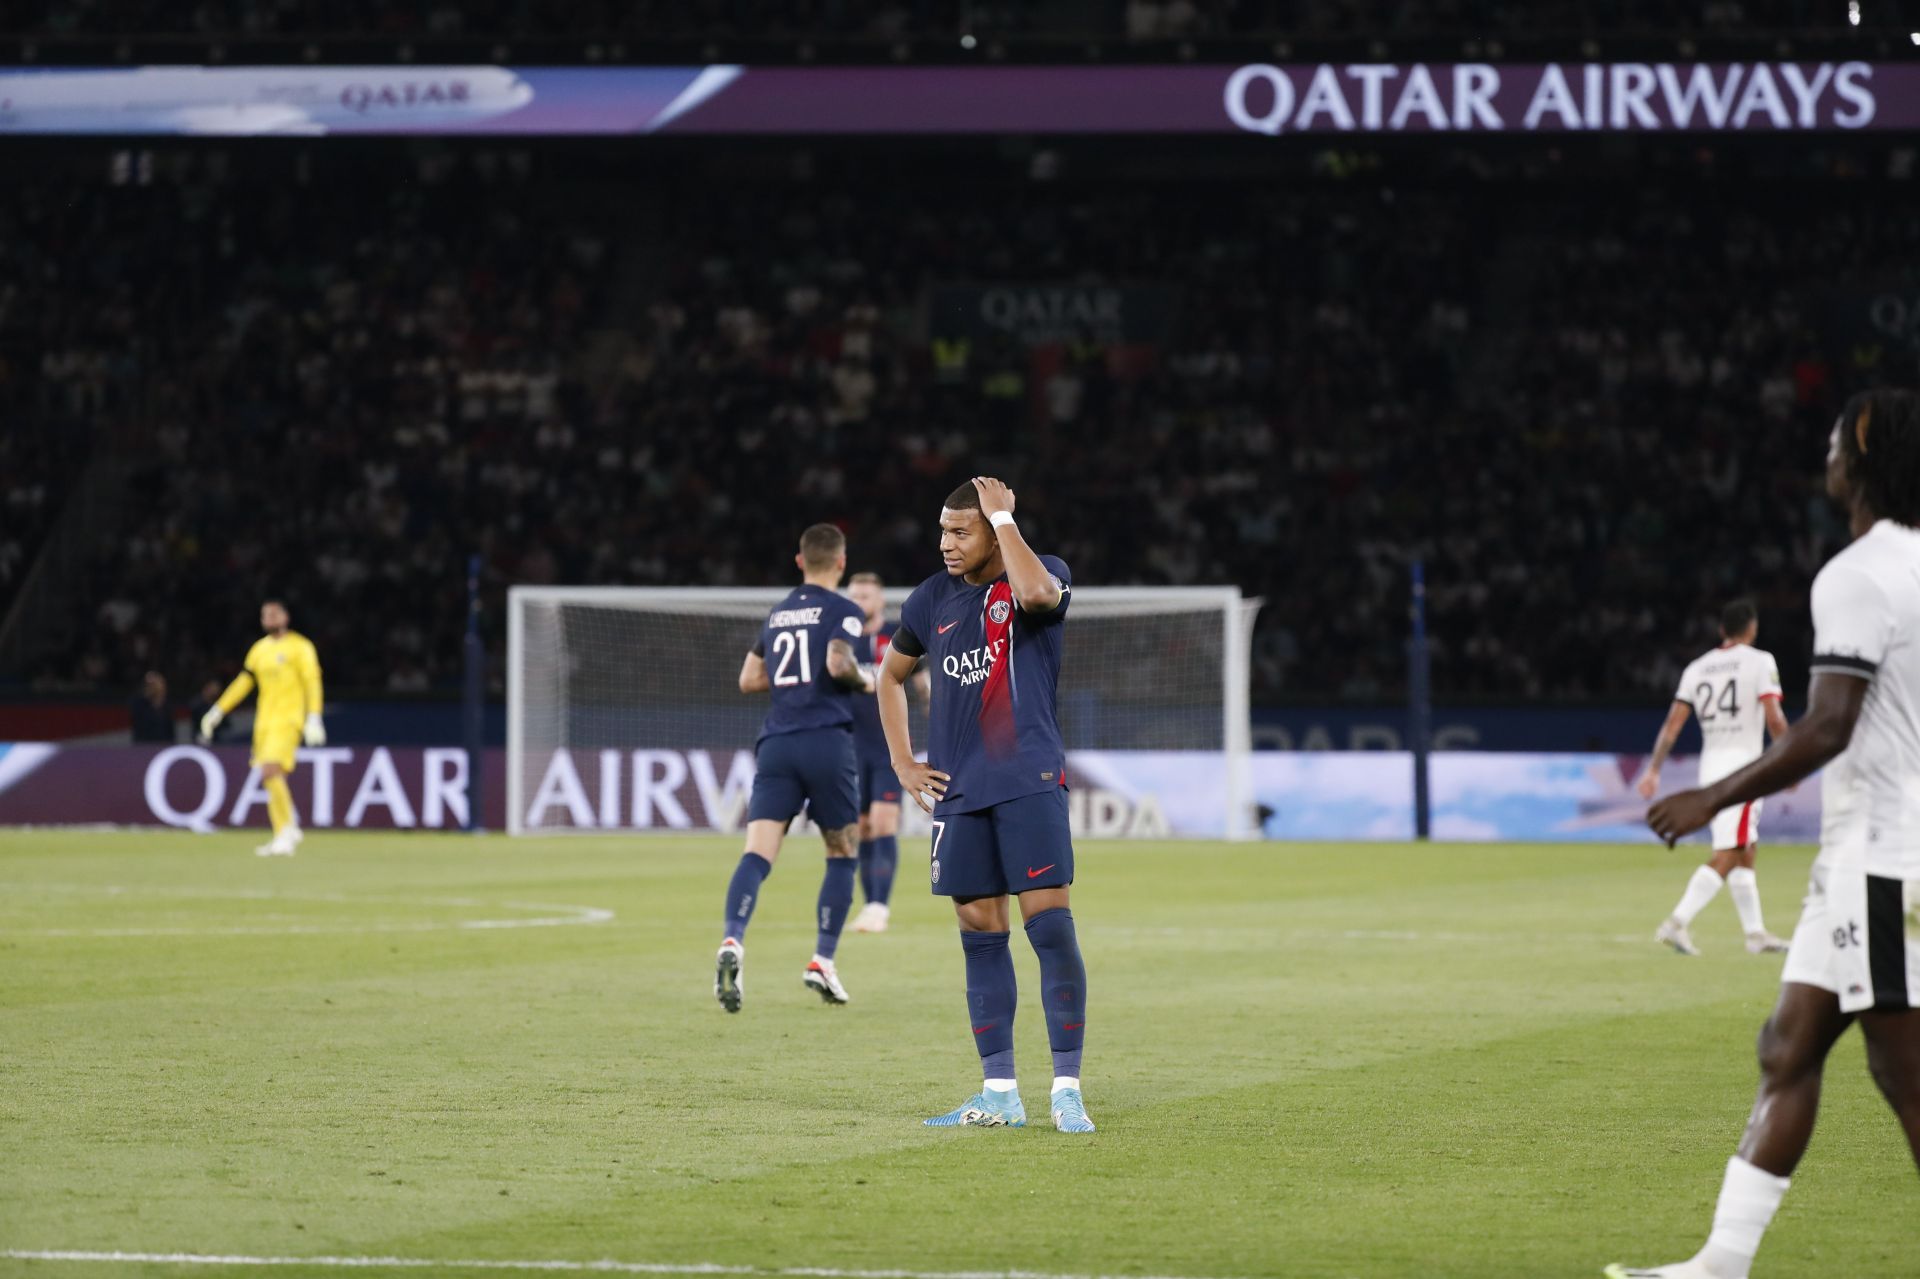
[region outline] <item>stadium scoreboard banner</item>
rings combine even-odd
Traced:
[[[1207,65],[878,67],[519,67],[491,66],[0,68],[0,134],[215,136],[411,135],[1127,134],[1329,134],[1901,131],[1920,127],[1920,62],[1781,62],[1363,63]]]
[[[210,830],[265,826],[267,797],[241,746],[69,747],[44,743],[0,744],[0,826],[101,824]],[[1440,841],[1648,842],[1644,802],[1631,787],[1643,761],[1636,755],[1463,752],[1437,752],[1432,758],[1433,832]],[[733,831],[742,823],[754,769],[749,751],[651,750],[553,751],[539,764],[523,818],[529,831]],[[1413,837],[1412,758],[1406,752],[1256,752],[1251,763],[1251,788],[1265,838],[1296,840],[1407,840]],[[300,750],[293,792],[309,829],[459,829],[468,814],[468,759],[460,747],[330,747]],[[1216,837],[1224,834],[1224,781],[1216,752],[1103,751],[1069,753],[1070,811],[1077,836],[1120,838]],[[1819,786],[1812,780],[1768,801],[1762,831],[1769,842],[1812,842],[1819,836]],[[505,751],[491,750],[483,762],[481,825],[499,830],[506,814]],[[1677,756],[1664,771],[1668,792],[1693,785],[1697,760]],[[911,804],[904,808],[904,833],[924,836],[928,818]]]

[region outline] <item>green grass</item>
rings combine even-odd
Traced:
[[[830,1010],[800,986],[821,854],[797,844],[773,875],[749,939],[746,1012],[727,1018],[710,997],[715,921],[736,846],[728,840],[312,835],[293,861],[254,859],[249,835],[0,832],[0,1249],[108,1249],[278,1255],[614,1259],[645,1262],[1216,1276],[1594,1276],[1606,1260],[1668,1261],[1697,1247],[1752,1093],[1751,1040],[1775,993],[1778,962],[1747,957],[1724,899],[1699,921],[1705,958],[1685,962],[1644,940],[1681,890],[1692,857],[1643,848],[1083,845],[1075,903],[1091,986],[1087,1095],[1099,1134],[1068,1139],[1042,1119],[1049,1067],[1032,995],[1020,1013],[1021,1068],[1036,1126],[1023,1131],[926,1131],[918,1119],[959,1102],[978,1083],[949,908],[921,893],[910,854],[891,934],[845,940],[840,965],[856,1002]],[[1836,1051],[1819,1132],[1754,1275],[1912,1276],[1915,1168],[1867,1077],[1857,1034]],[[1809,853],[1767,848],[1760,883],[1776,931],[1792,926]],[[458,921],[551,915],[516,902],[611,909],[605,924],[462,930]],[[178,1267],[0,1261],[0,1272],[57,1276],[191,1273]],[[1030,993],[1036,965],[1016,936],[1017,965]]]

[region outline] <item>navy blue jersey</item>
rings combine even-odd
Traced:
[[[877,696],[856,695],[852,704],[856,751],[862,761],[886,762],[890,757],[879,715]],[[898,624],[883,620],[878,632],[852,639],[853,654],[862,665],[876,668],[883,662]]]
[[[1041,563],[1062,587],[1062,601],[1050,612],[1028,615],[1015,606],[1006,576],[975,587],[942,571],[919,585],[907,601],[891,646],[908,655],[924,654],[931,677],[929,764],[952,777],[946,794],[936,806],[936,814],[971,812],[1066,784],[1064,749],[1058,723],[1056,698],[1071,580],[1067,565],[1055,556],[1040,556]]]
[[[866,619],[863,611],[849,599],[819,586],[803,583],[772,610],[752,651],[764,659],[770,685],[771,701],[759,738],[813,729],[851,725],[853,715],[850,698],[862,695],[833,679],[826,671],[827,645],[836,638],[851,644],[860,637]]]

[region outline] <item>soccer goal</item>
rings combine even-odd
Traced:
[[[509,599],[507,767],[508,828],[513,834],[567,830],[735,830],[742,824],[753,777],[753,749],[767,698],[738,692],[738,673],[767,613],[787,592],[785,588],[621,588],[513,587]],[[1249,640],[1258,601],[1244,600],[1237,588],[1081,587],[1073,591],[1059,699],[1073,820],[1080,834],[1249,838],[1258,830],[1249,787]],[[916,747],[926,742],[925,703],[910,697]],[[912,802],[904,805],[908,833],[925,826]],[[894,616],[909,592],[894,588],[886,594]]]

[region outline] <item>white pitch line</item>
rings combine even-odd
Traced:
[[[1607,935],[1597,934],[1537,934],[1470,932],[1429,932],[1394,930],[1344,930],[1337,935],[1345,939],[1445,943],[1508,942],[1506,941],[1533,943],[1545,941],[1599,941],[1622,944],[1635,944],[1651,940],[1652,934]]]
[[[712,1263],[650,1263],[613,1260],[521,1259],[447,1259],[363,1256],[266,1256],[108,1251],[8,1249],[0,1252],[0,1258],[30,1261],[181,1265],[256,1268],[301,1266],[352,1269],[448,1269],[707,1276],[763,1276],[769,1279],[1186,1279],[1178,1276],[1138,1276],[1076,1275],[1016,1270],[959,1271],[921,1271],[902,1269],[852,1269],[821,1267],[766,1268]]]
[[[1293,929],[1255,926],[1194,928],[1176,926],[1154,927],[1107,926],[1096,923],[1088,925],[1086,933],[1103,938],[1134,937],[1216,937],[1248,934],[1271,940],[1322,941],[1330,940],[1452,944],[1502,943],[1509,944],[1583,943],[1638,944],[1652,940],[1652,934],[1551,933],[1508,931],[1434,931],[1375,929]],[[775,930],[790,927],[777,921],[766,926]],[[790,926],[796,931],[802,930],[802,924]]]
[[[0,935],[71,938],[210,937],[419,933],[436,931],[491,930],[596,925],[611,921],[616,915],[611,909],[547,903],[502,902],[497,904],[508,909],[562,913],[523,918],[368,923],[249,925],[218,927],[161,926],[105,928],[0,928]],[[427,906],[483,906],[487,903],[463,899],[354,898],[337,895],[308,895],[278,894],[276,900]]]

